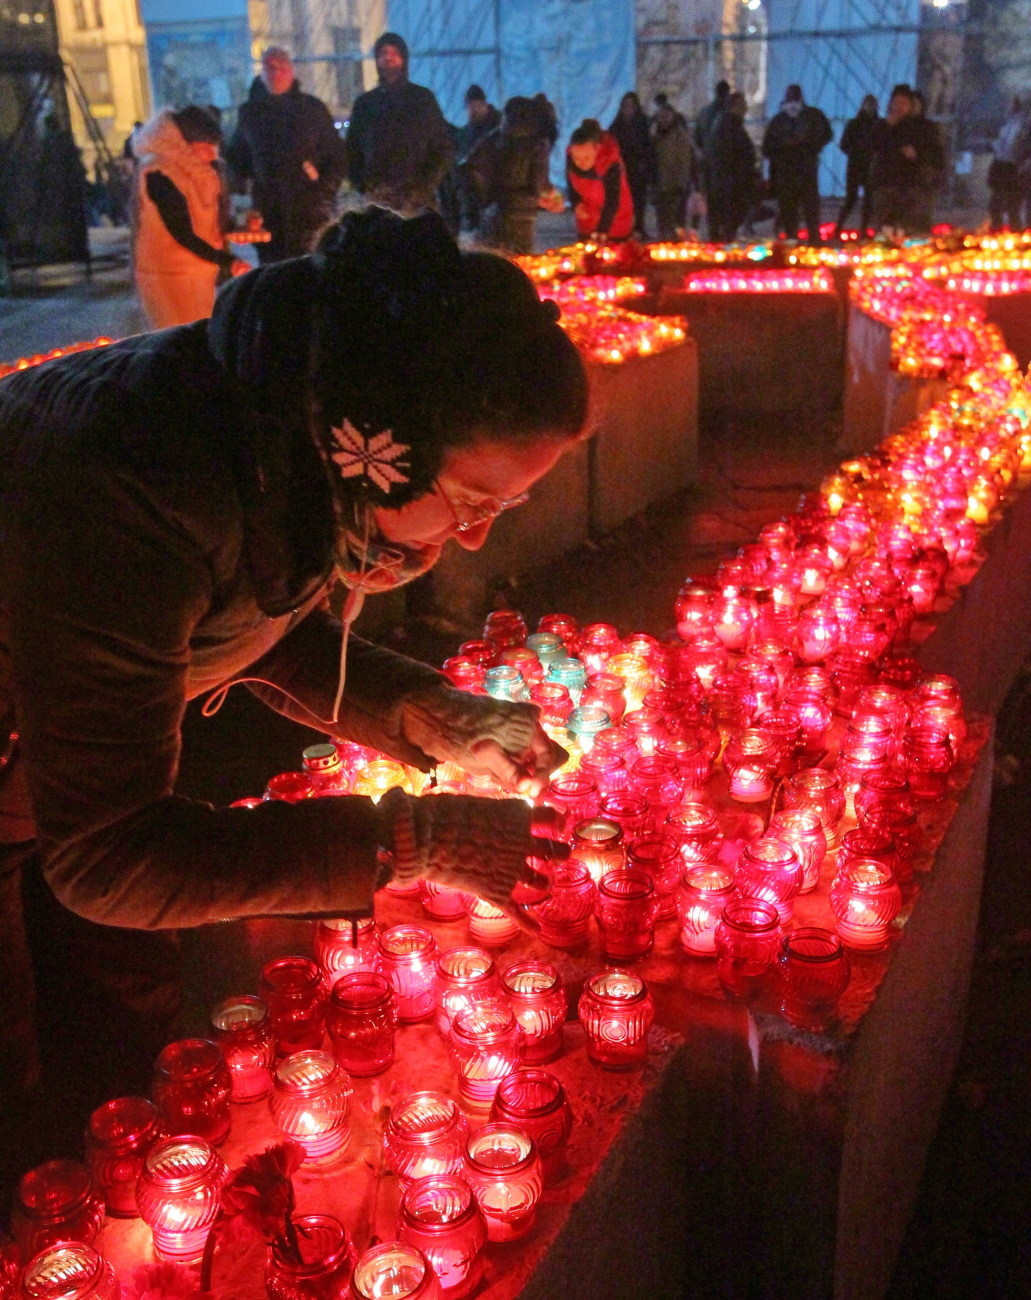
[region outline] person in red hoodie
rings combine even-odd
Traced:
[[[572,134],[567,153],[567,183],[576,218],[580,238],[603,236],[611,241],[627,239],[632,233],[634,222],[633,201],[619,147],[614,137],[603,130],[596,120],[586,118]]]

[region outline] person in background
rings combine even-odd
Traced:
[[[918,90],[912,90],[912,124],[915,135],[918,156],[915,217],[915,229],[920,233],[929,233],[932,224],[935,199],[945,180],[947,160],[944,144],[939,124],[926,116],[926,97]]]
[[[615,241],[628,239],[632,234],[634,219],[633,203],[618,144],[594,119],[585,119],[572,134],[567,151],[567,181],[580,239],[600,238]]]
[[[892,91],[884,117],[877,121],[870,175],[873,194],[874,221],[877,226],[909,233],[917,230],[919,171],[919,132],[912,115],[912,90],[908,84],[900,83]]]
[[[482,87],[473,83],[467,90],[464,99],[468,121],[462,126],[453,128],[456,157],[455,164],[441,182],[438,195],[441,212],[453,234],[457,235],[461,229],[475,230],[480,223],[479,201],[473,187],[469,185],[462,168],[480,141],[501,124],[501,114],[496,107],[489,103]]]
[[[734,240],[741,225],[747,217],[755,199],[756,189],[756,154],[755,147],[744,125],[747,109],[746,97],[738,91],[729,96],[725,111],[721,113],[709,135],[708,154],[710,180],[709,211],[709,234],[714,242],[722,243]]]
[[[205,110],[193,104],[177,111],[163,110],[134,134],[136,166],[132,207],[133,227],[133,264],[137,291],[151,326],[157,330],[210,317],[220,271],[235,276],[251,269],[226,249],[222,223],[221,182],[216,166],[221,138],[219,127]]]
[[[713,99],[701,109],[695,120],[693,131],[693,141],[697,157],[701,160],[701,185],[707,205],[709,203],[712,178],[709,171],[708,154],[709,137],[719,117],[725,112],[731,92],[730,83],[721,79],[716,85]]]
[[[990,217],[993,230],[1007,229],[1015,232],[1024,228],[1026,220],[1024,206],[1027,195],[1027,180],[1022,170],[1031,158],[1031,115],[1018,96],[1014,97],[1007,117],[996,138],[993,148],[994,157],[988,169],[987,180],[990,191]]]
[[[543,92],[537,92],[532,98],[538,122],[539,135],[547,144],[549,156],[558,139],[559,132],[558,128],[557,113],[554,105]]]
[[[821,110],[806,103],[800,85],[793,84],[788,87],[780,110],[767,125],[762,144],[763,155],[769,160],[771,188],[778,207],[778,223],[786,238],[795,240],[798,236],[801,222],[806,227],[808,243],[818,244],[820,240],[819,160],[821,151],[834,137],[830,122]]]
[[[645,235],[645,214],[649,182],[653,174],[653,162],[648,119],[635,92],[624,93],[618,111],[608,131],[619,145],[634,208],[634,230],[643,239]]]
[[[870,180],[870,171],[879,118],[877,100],[874,95],[866,95],[857,114],[847,122],[843,130],[839,147],[847,157],[846,176],[846,194],[836,223],[835,238],[840,236],[862,192],[859,219],[859,232],[864,239],[873,213]]]
[[[132,162],[136,159],[133,146],[133,139],[136,132],[144,125],[142,121],[135,120],[132,129],[123,142],[122,157]]]
[[[540,207],[562,210],[562,197],[552,187],[549,177],[549,149],[539,132],[538,114],[532,99],[515,96],[505,104],[500,125],[479,141],[463,169],[468,186],[474,195],[481,215],[477,237],[481,243],[519,256],[533,253],[536,216]]]
[[[652,132],[652,148],[654,164],[655,206],[658,240],[671,241],[680,238],[684,227],[687,202],[696,175],[695,154],[690,133],[685,123],[667,102],[657,111]]]
[[[452,132],[431,89],[409,81],[409,49],[402,36],[388,32],[380,36],[373,47],[380,84],[356,99],[347,132],[348,168],[351,184],[371,202],[408,216],[437,206],[437,189],[455,159],[455,145]]]

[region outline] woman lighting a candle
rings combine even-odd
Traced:
[[[261,269],[226,286],[210,319],[51,363],[0,385],[0,717],[17,736],[0,782],[0,924],[17,934],[19,873],[37,982],[46,1074],[68,1073],[69,1046],[45,1029],[91,1024],[87,1062],[81,1041],[75,1074],[91,1076],[107,1096],[133,1082],[133,1038],[161,1047],[174,1014],[174,929],[273,913],[322,918],[371,909],[372,891],[391,880],[426,876],[514,912],[512,888],[541,880],[526,859],[564,851],[533,836],[528,802],[444,795],[420,800],[393,789],[379,802],[352,796],[222,809],[176,796],[181,721],[187,702],[242,680],[273,709],[336,738],[361,742],[426,772],[446,759],[522,795],[537,796],[567,756],[541,729],[534,706],[460,693],[441,673],[348,634],[365,595],[390,589],[430,569],[449,540],[476,551],[499,513],[518,504],[584,431],[588,387],[579,354],[521,270],[490,253],[460,253],[435,214],[407,221],[373,208],[330,229],[316,254]],[[331,616],[325,597],[336,579],[347,589],[342,622]]]

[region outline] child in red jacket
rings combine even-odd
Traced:
[[[580,238],[603,236],[611,241],[627,239],[632,232],[634,220],[633,202],[618,144],[611,134],[604,132],[596,120],[586,118],[572,134],[567,153],[567,180]]]

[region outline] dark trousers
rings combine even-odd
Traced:
[[[801,223],[808,229],[808,243],[819,243],[820,197],[816,177],[810,178],[790,178],[778,182],[775,195],[779,210],[778,224],[787,239],[797,238]]]
[[[256,246],[260,265],[264,265],[304,255],[312,252],[325,222],[320,213],[305,205],[296,210],[285,207],[260,207],[264,226],[271,234],[271,241]],[[326,214],[327,222],[330,214]]]
[[[678,238],[678,229],[684,225],[687,192],[685,188],[657,192],[655,198],[655,206],[657,230],[657,238],[661,241],[672,241]]]
[[[628,174],[628,186],[630,190],[634,212],[634,230],[645,233],[645,219],[648,187],[647,176],[633,175]]]
[[[747,217],[751,203],[750,194],[744,190],[725,190],[714,186],[709,195],[709,236],[716,243],[726,243],[734,240],[740,227]]]
[[[868,168],[853,167],[850,163],[846,171],[846,193],[836,224],[838,232],[844,228],[859,199],[860,189],[863,193],[860,207],[859,228],[863,235],[869,227],[872,213],[872,197],[868,177]]]
[[[994,159],[989,168],[987,179],[990,190],[990,203],[989,207],[992,229],[997,230],[1005,228],[1016,231],[1024,228],[1024,215],[1025,189],[1016,164]]]

